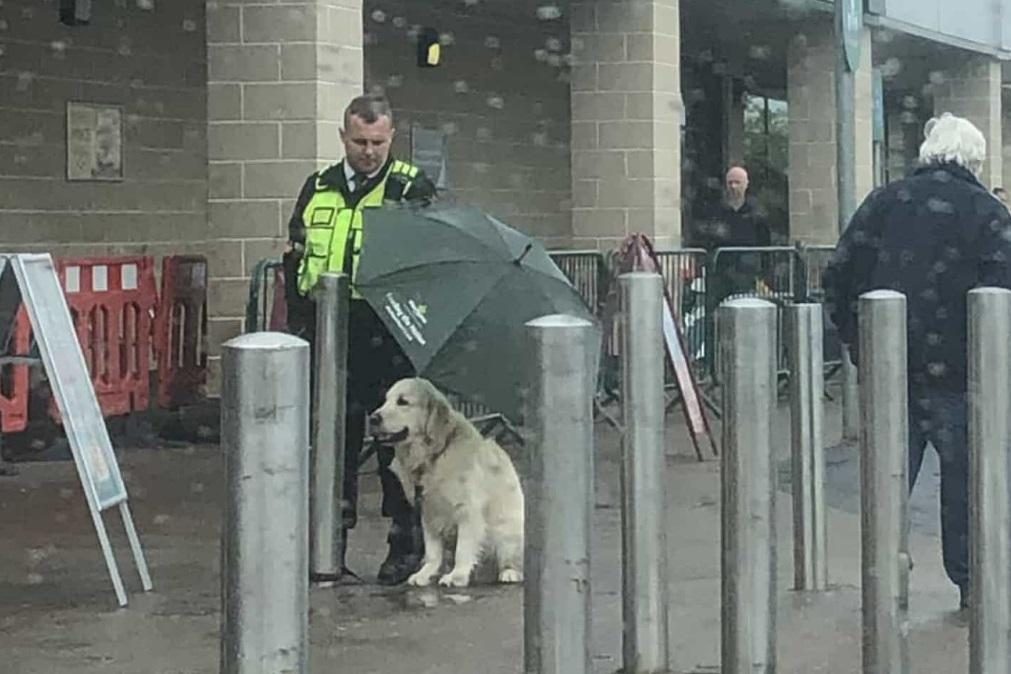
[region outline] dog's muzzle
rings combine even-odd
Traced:
[[[401,442],[407,439],[409,435],[409,430],[405,428],[395,433],[381,433],[375,432],[371,435],[374,441],[382,445],[389,445]]]
[[[403,441],[408,437],[409,431],[406,427],[401,430],[394,433],[382,432],[383,418],[379,412],[374,412],[368,419],[370,433],[373,440],[381,444],[391,444]]]

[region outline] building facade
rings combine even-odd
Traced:
[[[345,102],[360,91],[384,91],[395,104],[398,133],[395,152],[405,159],[434,148],[448,198],[481,206],[555,247],[610,248],[631,232],[645,232],[664,248],[690,242],[694,223],[716,197],[727,164],[765,156],[768,166],[753,172],[754,187],[782,202],[781,240],[831,244],[836,237],[834,45],[832,3],[809,0],[183,0],[111,0],[93,3],[87,25],[65,25],[56,0],[5,0],[0,6],[0,248],[74,255],[201,253],[209,258],[211,272],[209,352],[240,331],[249,273],[258,260],[280,254],[295,194],[307,174],[340,158],[338,131]],[[980,126],[992,147],[984,178],[991,187],[1011,182],[1002,136],[1010,105],[1001,105],[1011,45],[1011,0],[866,0],[861,65],[857,74],[858,196],[909,168],[926,118],[943,110],[967,116]],[[417,66],[415,41],[422,29],[435,29],[443,46],[443,64],[435,69]],[[884,124],[875,132],[876,105]]]

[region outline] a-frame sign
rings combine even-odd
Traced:
[[[51,256],[47,254],[0,254],[0,303],[9,306],[0,306],[0,347],[16,312],[18,299],[25,306],[43,365],[59,409],[77,470],[120,607],[127,605],[127,597],[103,519],[103,511],[118,506],[144,591],[152,590],[150,575],[128,505],[127,493],[59,279]]]

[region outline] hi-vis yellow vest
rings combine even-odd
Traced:
[[[363,197],[354,208],[349,207],[340,189],[316,181],[316,191],[303,212],[303,221],[305,225],[305,249],[298,272],[298,292],[307,296],[317,284],[321,275],[326,272],[348,273],[353,284],[363,243],[363,209],[381,206],[386,196],[387,182],[392,175],[402,176],[404,186],[397,198],[404,198],[419,170],[415,166],[395,160],[380,183]],[[353,297],[360,297],[354,290]]]

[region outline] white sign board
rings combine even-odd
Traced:
[[[0,256],[0,287],[6,277],[9,284],[8,264],[13,270],[22,302],[27,310],[35,340],[66,431],[73,456],[120,605],[127,605],[125,593],[101,514],[107,508],[118,505],[144,589],[151,590],[151,584],[146,564],[127,504],[127,493],[65,297],[53,261],[48,254]]]
[[[34,335],[57,402],[74,456],[85,479],[84,488],[89,490],[101,511],[128,499],[98,402],[63,292],[51,258],[47,255],[13,257],[12,264],[33,329]]]

